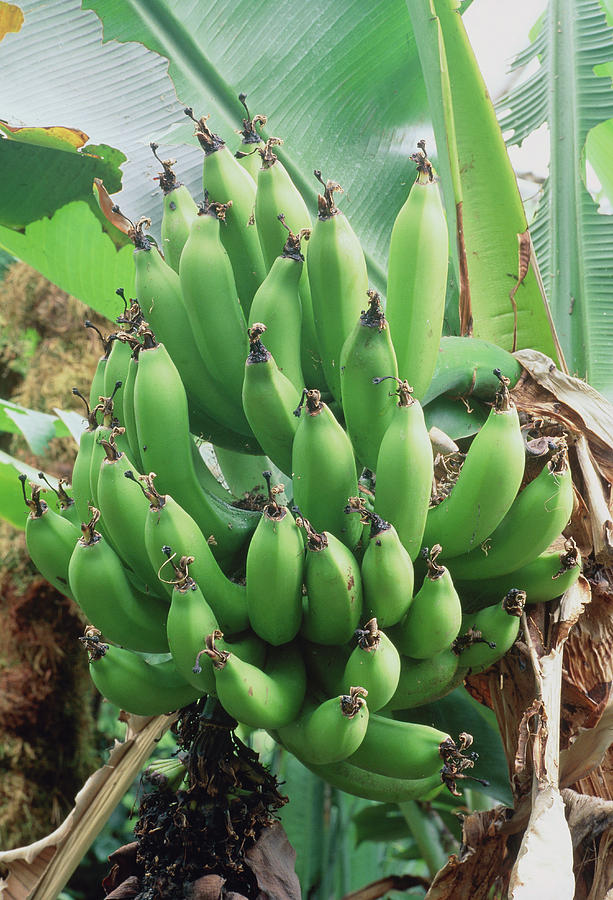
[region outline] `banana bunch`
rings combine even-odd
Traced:
[[[410,710],[447,694],[470,672],[482,671],[507,652],[517,637],[523,605],[558,597],[578,576],[582,563],[571,540],[553,550],[573,512],[573,488],[564,438],[550,438],[546,455],[526,466],[526,441],[509,389],[522,371],[514,357],[486,341],[442,336],[449,240],[440,194],[423,142],[412,158],[418,172],[390,237],[387,303],[370,288],[361,244],[337,201],[342,187],[314,171],[322,190],[316,210],[310,211],[276,152],[281,140],[263,140],[246,121],[243,134],[255,134],[236,154],[189,109],[204,156],[203,201],[197,204],[173,173],[173,160],[160,160],[164,208],[161,247],[147,234],[148,219],[132,223],[114,208],[113,216],[133,239],[137,298],[122,298],[117,330],[108,336],[87,398],[78,391],[88,415],[72,476],[73,498],[61,486],[55,509],[41,498],[42,488],[22,478],[28,551],[42,574],[80,606],[89,624],[81,639],[89,652],[91,676],[103,696],[131,713],[147,716],[167,713],[211,693],[240,724],[264,730],[328,782],[365,798],[394,801],[431,796],[445,784],[454,792],[475,761],[468,734],[454,742],[449,734],[410,721]],[[451,399],[463,394],[482,409],[482,425],[451,459],[434,452],[429,427],[443,428]],[[206,462],[202,442],[213,445],[219,469]]]

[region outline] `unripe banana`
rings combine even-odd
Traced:
[[[206,601],[211,607],[220,626],[228,636],[237,634],[248,628],[248,619],[245,587],[227,579],[214,556],[209,543],[192,517],[169,495],[161,495],[153,484],[155,473],[140,478],[144,492],[150,504],[144,531],[145,546],[150,562],[161,578],[161,567],[166,565],[167,558],[162,548],[169,546],[180,556],[194,555],[190,573],[198,585],[202,585]],[[165,578],[160,581],[171,595],[173,585]]]
[[[370,619],[375,618],[381,628],[397,624],[404,616],[409,608],[413,598],[414,575],[413,566],[409,553],[402,544],[395,528],[379,516],[360,506],[359,498],[351,498],[350,507],[360,511],[364,522],[369,524],[368,543],[361,562],[361,571],[364,596],[364,616]]]
[[[374,773],[395,778],[409,779],[426,778],[441,769],[442,754],[446,745],[451,739],[448,734],[426,725],[396,721],[371,712],[365,737],[357,751],[349,758],[349,762]]]
[[[435,545],[425,556],[428,568],[422,586],[415,596],[406,616],[393,630],[393,639],[401,654],[417,659],[429,658],[449,646],[458,634],[462,620],[462,609],[460,600],[448,569],[435,561],[442,551],[440,545]]]
[[[523,567],[545,550],[567,525],[572,513],[574,499],[571,473],[565,446],[545,464],[541,471],[518,495],[506,515],[482,546],[465,555],[455,558],[451,567],[455,579],[468,578],[472,579],[498,577]]]
[[[544,552],[534,560],[519,569],[498,578],[494,577],[472,581],[458,581],[457,586],[465,612],[474,612],[495,603],[497,597],[504,596],[513,586],[526,592],[526,603],[531,604],[544,603],[559,597],[575,583],[581,573],[582,563],[580,554],[574,541],[571,537],[565,541],[564,550],[556,549]]]
[[[81,433],[77,455],[74,462],[71,480],[78,518],[81,522],[86,521],[89,515],[89,504],[93,502],[90,486],[90,474],[91,458],[96,438],[96,433],[99,426],[98,415],[103,409],[105,405],[98,403],[91,410],[86,398],[74,387],[71,392],[81,398],[87,407],[87,428]]]
[[[351,687],[348,694],[332,698],[319,704],[307,703],[304,711],[295,721],[284,727],[278,729],[278,736],[282,744],[290,751],[306,761],[319,765],[334,763],[347,758],[357,750],[363,739],[368,725],[369,711],[364,698],[368,692],[361,687]]]
[[[437,183],[434,179],[431,166],[425,154],[425,143],[421,141],[417,144],[421,150],[410,157],[416,162],[418,174],[407,199],[395,221],[392,232],[389,255],[386,312],[396,353],[399,371],[414,388],[416,398],[420,400],[424,397],[435,369],[444,316],[449,251],[447,225]]]
[[[468,670],[462,663],[460,667],[458,655],[450,648],[446,648],[433,656],[425,659],[412,659],[406,656],[401,656],[401,671],[396,691],[387,705],[387,709],[392,710],[412,709],[426,703],[432,702],[446,695],[462,682]]]
[[[392,420],[381,441],[376,469],[375,511],[394,526],[412,561],[416,559],[421,549],[431,493],[433,474],[433,462],[432,447],[421,406],[412,396],[412,389],[406,380],[392,378],[397,384],[396,395],[398,399]],[[387,380],[388,376],[377,377],[377,384]]]
[[[200,664],[198,654],[204,649],[206,636],[217,631],[218,627],[214,614],[195,581],[189,574],[189,568],[195,558],[183,555],[174,566],[175,575],[171,601],[166,624],[168,645],[178,672],[184,679],[202,692],[209,694],[215,692],[215,679],[211,660],[206,658]],[[172,547],[166,550],[172,555]],[[196,674],[194,667],[198,670]]]
[[[371,619],[363,628],[356,631],[358,643],[347,661],[343,676],[343,686],[350,684],[359,684],[367,690],[369,710],[373,713],[387,705],[397,689],[401,666],[399,654],[391,640],[378,628],[377,619]]]
[[[525,461],[525,450],[516,407],[509,396],[508,379],[500,374],[501,385],[492,408],[484,425],[472,441],[456,482],[447,496],[429,511],[423,541],[428,546],[441,543],[445,559],[459,556],[479,546],[498,526],[512,505],[522,481]]]
[[[305,233],[303,230],[295,234],[290,230],[284,245],[254,297],[249,316],[250,327],[255,327],[255,323],[266,323],[267,336],[266,343],[283,375],[290,380],[298,392],[302,391],[304,380],[300,360],[302,311],[299,288],[304,259],[300,249],[300,242]]]
[[[503,656],[515,642],[519,631],[520,620],[526,601],[526,595],[524,591],[512,588],[501,602],[481,610],[477,613],[465,615],[463,619],[461,633],[454,643],[454,650],[459,655],[461,665],[469,668],[471,675],[483,671]]]
[[[362,612],[362,588],[359,564],[349,549],[330,532],[316,532],[308,520],[300,516],[298,522],[305,528],[307,535],[305,568],[304,577],[307,596],[304,611],[301,633],[308,641],[326,645],[341,645],[349,641],[358,625]]]
[[[330,181],[324,183],[318,170],[314,173],[324,188],[324,195],[318,195],[318,217],[310,238],[307,265],[315,327],[326,380],[333,395],[337,400],[341,400],[340,360],[343,344],[352,330],[361,312],[364,297],[368,289],[368,277],[364,255],[359,241],[345,216],[334,204],[334,193],[343,189],[337,183]]]
[[[195,519],[206,538],[214,538],[214,555],[220,560],[230,561],[241,548],[256,526],[259,516],[255,512],[237,509],[202,487],[194,463],[193,443],[189,431],[186,395],[178,372],[163,344],[157,344],[149,332],[140,354],[134,394],[135,411],[141,456],[146,469],[157,473],[161,490],[170,494]],[[205,469],[204,460],[195,459]],[[207,468],[206,476],[213,478]]]
[[[227,213],[227,205],[209,202],[207,197],[192,225],[182,253],[179,271],[182,293],[194,336],[223,394],[227,396],[233,408],[240,405],[241,399],[244,361],[248,351],[247,326],[235,283],[232,265],[221,240],[220,221]]]
[[[302,619],[302,586],[304,563],[304,547],[299,529],[288,508],[277,503],[271,488],[271,472],[262,473],[268,484],[269,500],[249,544],[246,562],[246,589],[248,614],[251,627],[258,636],[273,646],[288,643],[297,635]]]
[[[306,389],[295,414],[299,416],[305,400],[305,413],[301,418],[294,439],[292,451],[292,465],[294,496],[295,503],[317,531],[329,531],[351,549],[355,547],[361,535],[362,526],[357,517],[345,515],[344,510],[349,498],[358,495],[356,467],[351,442],[327,405],[321,401],[320,391]]]
[[[192,110],[185,109],[186,114],[196,123],[195,134],[204,152],[203,179],[204,191],[222,203],[232,202],[221,237],[231,261],[239,297],[246,314],[248,314],[253,297],[266,272],[259,241],[257,227],[253,222],[256,191],[255,181],[233,156],[219,135],[212,133],[206,124],[208,116],[195,120]]]
[[[161,165],[163,170],[156,178],[164,195],[163,210],[161,229],[162,249],[165,260],[175,272],[179,272],[179,263],[182,250],[188,237],[191,225],[198,213],[198,209],[186,186],[178,181],[172,167],[177,160],[161,160],[157,154],[158,145],[152,141],[150,146],[155,157]]]
[[[279,371],[273,356],[262,343],[261,336],[266,330],[266,325],[257,321],[249,331],[250,351],[245,363],[245,369],[242,396],[243,405],[247,419],[259,443],[266,454],[283,472],[291,476],[292,468],[292,445],[299,422],[293,411],[300,402],[300,394],[292,382]]]
[[[395,804],[412,800],[430,800],[443,790],[445,786],[438,772],[426,778],[416,779],[399,779],[373,773],[345,760],[334,764],[318,765],[304,763],[309,770],[343,792],[372,801]]]
[[[166,634],[167,603],[151,594],[142,594],[132,587],[123,564],[115,552],[96,529],[100,511],[92,507],[92,516],[89,522],[82,525],[82,535],[74,547],[68,567],[68,578],[74,598],[92,624],[102,632],[107,639],[132,650],[154,653],[168,652],[168,644]]]
[[[201,692],[182,678],[177,671],[172,659],[157,663],[146,660],[142,655],[120,647],[102,643],[98,631],[89,627],[84,638],[79,638],[85,643],[89,652],[91,677],[99,692],[112,703],[129,713],[142,716],[153,716],[165,714],[188,705],[202,696]]]
[[[305,202],[282,163],[278,159],[271,148],[282,143],[278,138],[271,138],[257,154],[262,163],[257,175],[256,207],[255,212],[259,238],[266,267],[270,268],[274,265],[286,239],[280,221],[295,234],[304,234],[311,229],[311,217]],[[302,389],[304,383],[312,384],[323,391],[327,388],[322,368],[321,354],[317,339],[307,267],[303,266],[299,286],[301,313],[301,349],[296,361],[300,360],[305,379],[297,388]],[[250,321],[269,321],[267,316],[259,314]],[[308,244],[302,252],[307,257]],[[270,349],[276,357],[275,347]]]
[[[343,411],[346,427],[357,458],[363,465],[375,471],[381,442],[394,416],[394,404],[387,392],[383,392],[372,381],[384,372],[397,377],[396,358],[379,294],[368,290],[369,308],[361,313],[358,321],[344,343],[340,358],[340,379]]]
[[[276,729],[288,724],[297,717],[303,702],[306,689],[306,675],[302,657],[295,645],[289,644],[270,649],[265,669],[260,669],[241,660],[233,654],[215,648],[215,634],[208,636],[205,653],[212,659],[215,673],[217,695],[227,713],[242,723],[254,728]]]
[[[149,505],[142,492],[128,482],[124,474],[135,469],[126,452],[120,452],[112,440],[104,440],[103,447],[106,455],[101,464],[98,480],[97,491],[101,515],[112,545],[122,558],[153,594],[160,595],[161,591],[156,569],[151,565],[146,550],[144,537]]]
[[[101,331],[90,320],[85,320],[84,324],[86,328],[91,328],[97,333],[102,345],[102,355],[98,360],[92,381],[90,386],[88,406],[92,408],[97,405],[99,396],[104,395],[104,375],[108,358],[111,351],[113,342],[110,338],[110,336],[105,338]]]
[[[24,501],[29,511],[25,527],[26,546],[32,562],[44,578],[52,584],[60,593],[74,599],[69,583],[68,570],[70,558],[76,542],[79,537],[79,531],[69,520],[52,511],[40,497],[41,486],[30,483],[31,496],[29,500],[26,495],[25,488],[26,475],[20,475],[19,479],[21,483]]]
[[[123,425],[124,421],[123,404],[124,387],[131,351],[130,344],[124,340],[120,339],[118,335],[112,335],[112,345],[105,369],[104,376],[104,384],[103,397],[113,397],[113,416]],[[120,384],[120,389],[116,388],[116,384]]]
[[[493,372],[494,368],[505,372],[510,381],[511,388],[515,385],[524,369],[511,353],[492,343],[472,337],[442,336],[440,341],[434,374],[423,399],[424,406],[442,395],[489,400],[496,390],[499,382]]]
[[[148,220],[141,220],[133,230],[136,291],[145,315],[158,339],[165,344],[179,373],[187,395],[191,431],[201,433],[222,445],[254,453],[254,441],[240,406],[232,407],[223,392],[223,385],[213,374],[196,341],[182,295],[179,275],[163,260],[152,239],[142,231]]]

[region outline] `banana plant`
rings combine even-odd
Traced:
[[[184,160],[183,180],[198,194],[200,157],[182,106],[209,113],[230,144],[243,112],[237,95],[246,89],[253,110],[269,116],[265,133],[285,139],[280,156],[315,214],[315,168],[344,184],[347,211],[365,249],[371,282],[385,294],[386,255],[392,223],[406,193],[406,158],[418,138],[436,141],[435,164],[442,180],[451,233],[452,273],[448,286],[447,331],[485,337],[510,350],[532,347],[547,353],[559,365],[588,378],[604,392],[610,391],[606,291],[610,259],[596,267],[610,251],[610,220],[598,214],[582,182],[583,153],[589,129],[606,125],[613,113],[613,92],[608,78],[592,73],[593,64],[606,65],[613,56],[603,10],[597,0],[580,0],[585,22],[577,22],[569,0],[553,0],[532,47],[517,63],[538,56],[541,73],[508,98],[502,124],[518,141],[547,119],[552,134],[570,138],[556,146],[533,233],[534,252],[523,207],[496,119],[454,0],[398,0],[373,7],[358,0],[327,8],[314,19],[308,4],[290,0],[282,42],[271,24],[272,2],[256,5],[236,0],[219,30],[214,24],[223,4],[214,1],[203,18],[197,6],[188,11],[176,0],[164,0],[152,7],[92,0],[77,11],[70,0],[61,0],[49,12],[23,1],[26,20],[20,32],[5,35],[4,60],[12,75],[10,111],[15,120],[48,121],[33,98],[40,85],[26,64],[29,52],[45,58],[38,70],[59,70],[65,82],[77,72],[85,45],[106,77],[94,99],[107,126],[99,131],[87,98],[70,114],[102,144],[76,146],[62,133],[60,146],[40,127],[34,135],[9,126],[0,145],[0,156],[32,165],[38,173],[75,173],[48,192],[34,193],[26,210],[15,196],[0,195],[0,245],[108,316],[117,283],[130,292],[133,281],[131,251],[99,216],[86,187],[91,175],[117,188],[118,147],[130,157],[121,194],[115,193],[124,213],[135,220],[145,212],[159,225],[161,197],[151,202],[151,180],[157,169],[142,147],[153,139]],[[43,39],[54,17],[84,23],[75,40],[75,51],[49,65],[54,49]],[[402,811],[417,840],[421,829],[414,808]],[[563,79],[574,102],[547,88]],[[601,131],[593,153],[602,160],[607,134]],[[91,48],[91,36],[99,33],[101,19],[106,43]],[[118,92],[108,73],[135,90]],[[607,186],[608,168],[601,161],[602,183]],[[322,846],[319,856],[328,862],[331,848]],[[440,856],[432,853],[429,868],[436,869]],[[65,118],[66,108],[60,100],[54,108]],[[332,876],[326,873],[323,887],[329,892]],[[288,72],[301,73],[288,84]]]

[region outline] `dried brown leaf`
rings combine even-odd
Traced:
[[[215,874],[208,874],[199,878],[190,884],[186,884],[184,888],[185,900],[221,900],[222,896],[223,887],[226,881],[222,876]]]
[[[245,856],[246,865],[251,869],[257,881],[261,900],[301,900],[300,885],[295,870],[296,853],[288,840],[282,825],[277,822],[264,830],[255,845],[248,850]]]
[[[491,895],[491,891],[494,886],[502,890],[508,880],[511,862],[506,849],[507,837],[500,831],[507,818],[508,810],[500,806],[488,811],[472,813],[464,819],[462,842],[460,853],[450,857],[448,862],[436,875],[424,900],[487,900]]]

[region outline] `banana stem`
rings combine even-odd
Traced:
[[[420,851],[422,857],[426,863],[430,876],[434,877],[439,870],[447,863],[448,857],[440,844],[440,836],[433,820],[415,801],[406,801],[398,804],[399,808]]]

